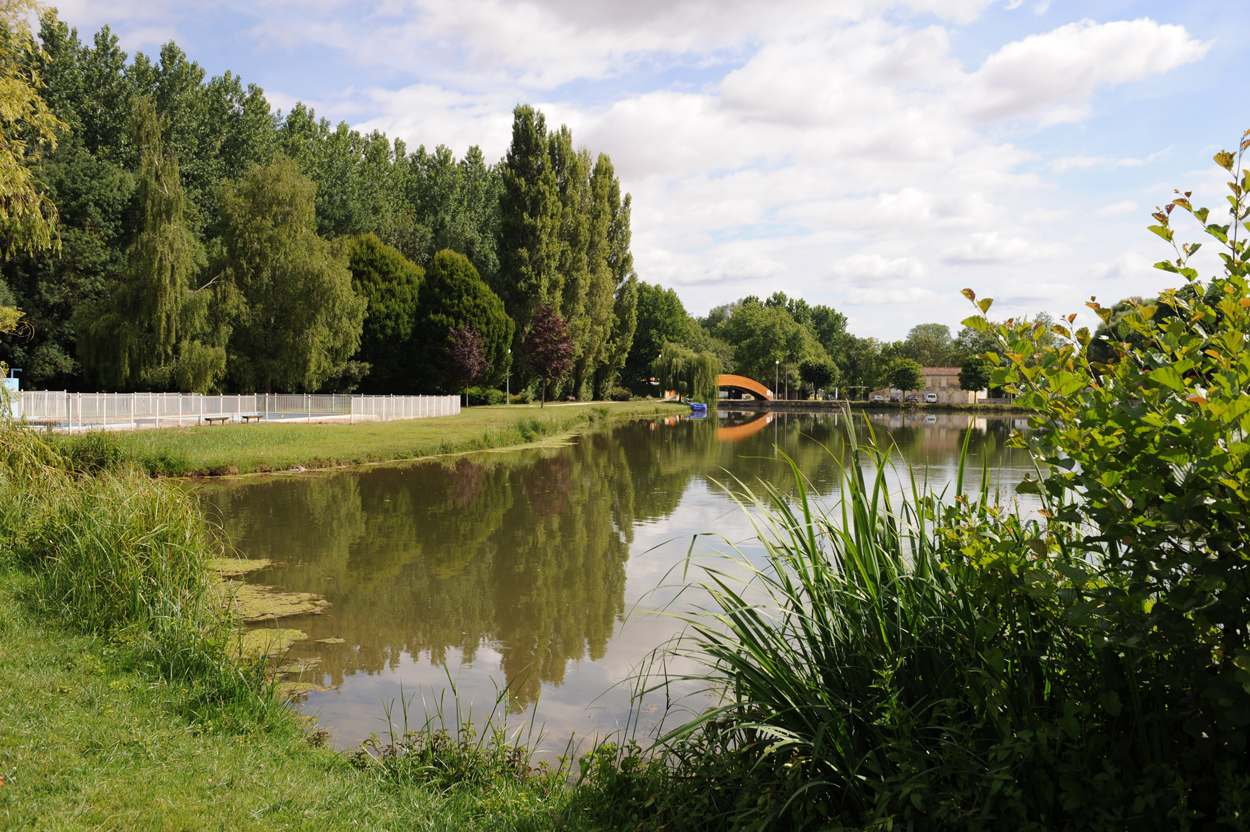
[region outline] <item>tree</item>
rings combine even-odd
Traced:
[[[772,387],[777,362],[783,363],[784,383],[799,383],[797,372],[798,364],[805,359],[829,360],[824,349],[812,336],[809,330],[794,321],[783,304],[769,306],[745,301],[733,310],[732,315],[718,326],[715,334],[733,347],[736,371]]]
[[[995,365],[984,359],[976,357],[970,357],[964,361],[959,376],[960,389],[967,391],[981,391],[989,388]]]
[[[352,275],[352,290],[368,304],[356,360],[367,363],[370,367],[365,390],[374,393],[407,393],[411,388],[410,352],[423,270],[403,256],[399,251],[383,243],[375,234],[370,233],[352,239],[347,245],[348,267]]]
[[[43,56],[31,33],[27,18],[41,8],[34,0],[0,0],[0,244],[5,257],[19,251],[34,252],[57,247],[57,210],[39,184],[35,171],[44,152],[56,149],[58,132],[67,127],[52,112],[41,95],[43,84],[36,59]]]
[[[457,387],[465,390],[465,405],[468,405],[467,388],[490,371],[491,363],[486,359],[480,332],[467,326],[460,327],[449,327],[448,334],[449,343],[447,358],[449,365],[447,373],[448,381]]]
[[[719,397],[719,377],[722,369],[715,356],[707,352],[696,352],[677,344],[666,343],[660,355],[653,361],[652,372],[658,379],[663,391],[674,390],[679,394],[714,406]]]
[[[918,391],[923,387],[924,379],[921,365],[913,359],[907,358],[896,358],[888,366],[886,370],[886,378],[891,387],[899,389],[906,393],[910,391]]]
[[[829,361],[806,359],[801,362],[799,366],[800,376],[804,382],[812,386],[813,397],[817,396],[819,390],[833,386],[838,377],[838,371],[836,365]]]
[[[652,364],[667,342],[681,343],[689,325],[689,316],[674,290],[640,281],[637,285],[636,318],[637,322],[631,346],[622,371],[624,383],[636,389],[650,377]]]
[[[134,99],[132,118],[135,145],[140,148],[140,167],[137,192],[142,226],[129,249],[123,273],[104,304],[80,307],[79,328],[82,334],[78,350],[86,372],[104,385],[115,388],[159,387],[209,392],[226,371],[224,336],[207,343],[200,337],[208,334],[208,317],[213,291],[210,287],[195,287],[195,242],[184,219],[184,200],[177,157],[165,147],[154,104],[147,98]]]
[[[912,359],[924,367],[940,367],[949,366],[952,359],[952,340],[949,326],[933,323],[915,325],[909,332],[904,344],[904,351],[907,357]]]
[[[880,341],[870,338],[859,338],[848,333],[840,340],[838,352],[832,353],[842,375],[842,381],[848,390],[854,387],[862,395],[881,386],[884,381],[886,362],[883,358]]]
[[[558,306],[562,299],[562,282],[558,267],[560,258],[559,229],[562,210],[556,174],[550,159],[546,123],[543,114],[526,105],[515,108],[511,142],[502,166],[502,191],[500,201],[500,269],[493,287],[518,327],[518,335],[527,331],[533,314],[542,305]]]
[[[541,382],[541,402],[544,407],[548,385],[561,379],[572,367],[573,344],[567,325],[551,304],[540,306],[534,316],[533,323],[523,342],[523,346],[527,364],[530,370]]]
[[[314,232],[314,202],[316,187],[289,157],[279,157],[268,166],[251,168],[238,184],[226,180],[222,186],[224,267],[219,278],[238,293],[238,311],[230,345],[229,365],[231,375],[243,390],[271,392],[274,388],[313,391],[342,371],[359,346],[367,302],[354,294],[344,254]]]
[[[810,310],[810,317],[806,324],[812,332],[817,341],[822,345],[831,356],[835,356],[843,347],[847,336],[846,329],[846,317],[832,308],[824,305],[818,305]]]
[[[478,333],[487,367],[485,381],[492,385],[501,384],[512,363],[508,351],[513,342],[514,322],[507,316],[502,302],[483,281],[468,258],[451,250],[444,250],[437,253],[426,270],[418,300],[409,355],[413,385],[417,391],[457,392],[462,389],[461,380],[449,371],[447,356],[454,345],[453,330],[470,329]]]

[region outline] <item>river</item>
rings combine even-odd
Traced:
[[[301,678],[323,686],[299,703],[345,748],[387,728],[383,704],[410,698],[410,726],[443,699],[445,712],[453,712],[448,679],[455,683],[463,713],[471,707],[479,727],[504,686],[513,694],[503,710],[513,726],[529,723],[544,726],[543,749],[559,752],[570,737],[603,736],[624,727],[631,714],[629,680],[654,649],[681,631],[680,619],[655,613],[686,602],[681,571],[689,551],[701,556],[738,545],[748,556],[758,555],[749,520],[719,483],[769,481],[791,494],[793,480],[777,449],[792,457],[825,501],[835,499],[846,433],[843,416],[722,412],[705,419],[672,418],[629,422],[545,447],[335,471],[250,479],[201,488],[202,498],[242,556],[276,561],[249,581],[323,595],[333,603],[326,614],[284,620],[310,637],[293,648],[289,658],[315,661]],[[1007,439],[1024,419],[956,414],[874,414],[869,418],[879,446],[893,445],[903,474],[909,470],[939,491],[954,479],[964,438],[970,434],[970,468],[987,467],[996,488],[1009,495],[1031,466],[1027,453],[1007,447]],[[656,710],[654,703],[643,708],[643,728]]]

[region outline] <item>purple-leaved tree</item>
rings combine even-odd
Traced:
[[[453,384],[455,389],[465,390],[465,406],[468,406],[467,389],[472,383],[485,375],[491,369],[491,363],[485,358],[485,352],[480,333],[475,329],[465,326],[448,328],[449,345],[447,350],[449,363],[447,377]]]
[[[545,396],[548,384],[559,381],[572,367],[573,343],[566,323],[552,305],[544,305],[534,314],[530,331],[525,335],[523,342],[526,363],[529,368],[542,382],[541,406],[545,406]]]

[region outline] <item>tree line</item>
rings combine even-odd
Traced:
[[[919,389],[923,383],[915,381],[923,367],[965,367],[970,390],[987,388],[991,365],[977,357],[994,349],[982,332],[965,326],[954,336],[947,325],[932,323],[914,325],[903,340],[887,341],[857,336],[847,330],[847,317],[829,306],[814,305],[777,291],[765,300],[752,295],[712,309],[704,318],[689,314],[674,290],[641,282],[638,288],[636,344],[626,363],[623,377],[639,395],[656,386],[650,381],[680,377],[670,369],[674,362],[693,366],[690,353],[713,357],[720,372],[740,374],[777,388],[777,395],[803,399],[821,389],[854,398],[889,385],[907,389]],[[1043,313],[1034,320],[1049,327],[1053,322]],[[894,383],[909,378],[911,383]]]
[[[0,212],[0,308],[22,316],[24,337],[0,341],[0,363],[22,368],[25,387],[79,390],[457,392],[471,385],[582,399],[654,394],[662,387],[709,399],[719,372],[744,374],[796,398],[827,389],[854,398],[887,385],[908,388],[924,366],[962,366],[970,389],[985,385],[991,366],[977,357],[991,348],[980,332],[927,322],[893,342],[855,336],[838,310],[777,292],[765,299],[749,296],[693,317],[673,290],[638,281],[630,248],[631,203],[607,155],[576,146],[569,128],[549,129],[542,113],[524,104],[516,108],[506,157],[492,164],[473,146],[459,159],[446,147],[409,149],[403,141],[332,124],[301,103],[285,114],[271,108],[260,88],[229,72],[211,79],[171,41],[155,56],[125,54],[107,26],[86,43],[52,11],[43,11],[37,38],[24,28],[22,13],[7,19],[2,71],[24,92],[3,128],[13,181]],[[19,11],[37,8],[32,0],[14,0]]]
[[[210,78],[171,41],[155,56],[125,54],[107,26],[86,43],[52,11],[43,10],[35,38],[13,14],[3,21],[8,45],[4,70],[36,105],[4,126],[6,147],[35,202],[19,222],[4,222],[5,259],[0,269],[0,307],[20,310],[29,336],[0,344],[0,361],[22,369],[26,387],[117,390],[451,392],[471,383],[501,387],[505,379],[553,383],[552,392],[587,399],[611,391],[633,342],[637,280],[630,251],[630,204],[608,156],[576,146],[569,128],[548,129],[543,114],[523,104],[515,109],[512,142],[504,159],[490,164],[476,146],[459,159],[446,147],[408,149],[404,142],[331,124],[300,103],[284,114],[271,108],[260,88],[230,73]],[[568,371],[550,378],[550,363],[512,361],[541,346],[528,338],[539,315],[554,319]]]

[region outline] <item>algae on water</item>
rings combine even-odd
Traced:
[[[321,614],[330,606],[330,602],[322,596],[310,593],[288,592],[273,587],[226,581],[218,586],[224,599],[237,617],[245,623],[252,623],[308,614]]]

